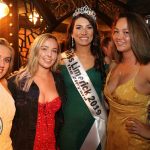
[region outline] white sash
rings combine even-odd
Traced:
[[[101,143],[102,149],[104,149],[105,142],[106,124],[106,119],[107,119],[105,110],[103,106],[101,105],[100,100],[95,90],[93,85],[83,67],[78,58],[74,53],[73,50],[72,50],[62,53],[62,58],[64,61],[66,65],[68,71],[71,77],[73,82],[81,96],[95,120],[85,140],[82,145],[80,150],[96,150],[99,144]]]

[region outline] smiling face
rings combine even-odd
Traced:
[[[8,71],[10,66],[11,58],[11,53],[10,49],[3,45],[0,45],[0,79],[4,77]]]
[[[75,21],[75,22],[72,35],[72,38],[74,38],[76,45],[77,46],[90,46],[93,39],[93,28],[89,21],[85,18],[81,17],[79,18]]]
[[[130,38],[129,31],[128,27],[127,20],[126,18],[120,18],[117,22],[113,31],[113,39],[118,51],[123,52],[129,51],[132,50],[131,47]]]
[[[57,59],[58,53],[58,48],[59,50],[58,45],[58,44],[56,40],[51,38],[50,38],[46,40],[41,46],[39,51],[38,60],[39,67],[46,69],[50,69],[55,63]]]

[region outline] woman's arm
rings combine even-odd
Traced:
[[[127,118],[126,125],[126,130],[131,134],[136,134],[144,138],[149,139],[150,139],[150,124],[146,124],[142,123],[138,120],[133,118],[129,118],[128,120]]]

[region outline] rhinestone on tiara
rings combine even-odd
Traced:
[[[75,17],[80,14],[86,14],[90,16],[96,21],[96,13],[92,10],[86,5],[84,6],[85,7],[77,8],[73,14],[73,17]]]

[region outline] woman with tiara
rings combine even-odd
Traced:
[[[61,64],[60,68],[63,75],[67,94],[67,101],[64,107],[64,125],[61,132],[60,147],[61,150],[92,150],[101,149],[104,137],[105,129],[105,121],[106,117],[101,96],[101,94],[104,78],[105,80],[105,71],[103,63],[103,57],[102,52],[100,48],[100,38],[96,23],[96,13],[87,6],[85,6],[80,8],[76,9],[73,15],[72,21],[68,30],[68,39],[66,47],[67,49],[62,55]],[[100,123],[101,125],[100,129],[101,133],[96,126]]]

